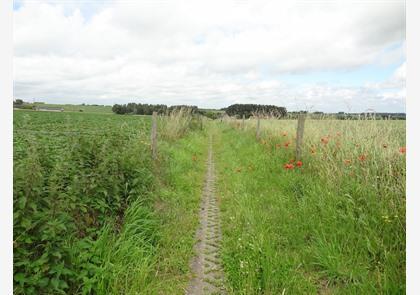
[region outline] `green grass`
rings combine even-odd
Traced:
[[[155,203],[155,208],[161,224],[160,239],[158,247],[158,260],[156,281],[160,283],[156,287],[156,293],[163,294],[183,294],[189,278],[189,263],[193,254],[193,247],[195,243],[195,233],[199,224],[198,217],[202,186],[205,174],[207,156],[208,138],[205,132],[196,132],[174,143],[167,143],[160,147],[165,156],[165,167],[162,171],[164,180]]]
[[[194,236],[198,222],[197,209],[201,194],[201,185],[204,172],[204,163],[206,156],[206,143],[204,133],[194,133],[171,145],[162,143],[160,152],[162,156],[160,183],[151,196],[152,206],[147,206],[139,199],[126,210],[124,224],[120,234],[113,234],[109,228],[105,227],[99,239],[95,242],[94,247],[99,258],[102,263],[100,268],[95,270],[93,279],[99,281],[94,291],[99,294],[183,294],[183,290],[188,280],[190,258],[193,254]]]
[[[293,142],[292,135],[283,136],[284,121],[278,121],[279,127],[272,134],[265,128],[263,139],[257,143],[254,131],[249,123],[247,132],[218,124],[215,128],[219,130],[216,142],[218,181],[218,187],[222,202],[223,244],[223,258],[226,274],[231,292],[235,294],[346,294],[404,294],[405,287],[405,156],[398,153],[401,129],[390,124],[389,129],[377,128],[382,134],[368,132],[377,127],[366,129],[362,122],[352,127],[359,137],[361,147],[367,155],[367,160],[357,162],[360,151],[343,138],[341,149],[335,153],[336,145],[324,146],[311,131],[305,132],[306,139],[315,139],[304,150],[302,167],[286,170],[282,166],[295,156],[293,146],[285,147],[284,142]],[[373,142],[379,141],[378,137],[390,141],[392,151],[373,146]],[[343,165],[342,158],[352,158],[351,166]],[[330,122],[326,121],[323,128],[334,130]],[[316,145],[317,154],[310,153],[311,145]]]

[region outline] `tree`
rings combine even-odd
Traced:
[[[180,105],[169,106],[168,111],[171,112],[176,110],[185,109],[191,111],[192,114],[198,113],[198,108],[197,106],[181,105]]]
[[[269,115],[277,117],[283,117],[287,115],[287,111],[285,107],[280,107],[272,105],[268,105],[246,104],[234,104],[226,108],[226,113],[230,116],[236,116],[240,117],[245,116],[245,118],[249,118],[251,116],[256,113],[264,115]]]

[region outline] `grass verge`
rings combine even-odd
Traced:
[[[162,142],[160,146],[161,162],[158,169],[160,174],[156,190],[151,196],[151,206],[146,206],[140,200],[135,202],[126,212],[125,219],[121,233],[117,235],[110,234],[110,230],[106,228],[96,243],[99,259],[106,262],[96,272],[96,277],[100,282],[95,290],[100,294],[184,294],[183,290],[188,282],[189,268],[189,261],[193,254],[194,235],[198,222],[197,212],[201,195],[201,189],[204,175],[207,150],[207,138],[204,132],[192,132],[185,137],[174,142]]]
[[[282,166],[290,160],[290,153],[284,152],[270,153],[264,145],[256,142],[254,134],[238,131],[220,124],[216,127],[220,130],[215,138],[216,167],[221,205],[223,231],[222,254],[227,278],[231,292],[235,294],[405,294],[405,206],[393,197],[381,196],[377,194],[376,186],[369,186],[358,178],[342,177],[339,183],[330,181],[303,166],[299,169],[287,170]]]

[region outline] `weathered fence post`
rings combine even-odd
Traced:
[[[242,130],[246,129],[245,128],[245,115],[242,115]]]
[[[258,141],[260,138],[260,117],[258,114],[257,118],[257,122],[256,133],[256,137]]]
[[[296,138],[296,160],[301,160],[302,146],[303,140],[304,126],[305,118],[305,114],[300,113],[298,117],[297,133]]]
[[[152,122],[151,139],[151,145],[152,157],[154,161],[157,157],[157,112],[153,112],[152,118]]]

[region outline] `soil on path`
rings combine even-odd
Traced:
[[[207,166],[207,173],[202,194],[202,200],[200,210],[200,225],[197,231],[196,236],[197,241],[195,247],[196,255],[192,261],[191,266],[193,277],[190,281],[186,294],[192,294],[196,295],[203,294],[226,294],[223,282],[224,278],[220,254],[221,230],[218,204],[215,196],[214,187],[215,183],[214,168],[212,145],[212,138],[210,138]]]

